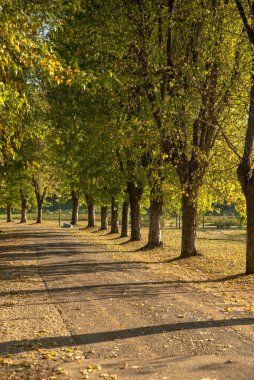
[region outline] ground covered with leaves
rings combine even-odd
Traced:
[[[254,377],[254,362],[252,355],[254,349],[253,276],[244,276],[245,259],[244,230],[201,230],[198,234],[198,244],[203,255],[179,261],[180,230],[172,229],[163,232],[166,245],[163,249],[149,250],[140,250],[144,244],[147,231],[143,230],[144,242],[134,243],[95,229],[86,229],[81,226],[72,230],[58,229],[52,221],[40,226],[1,223],[0,278],[1,282],[0,303],[0,379],[7,379],[112,379],[248,379]]]

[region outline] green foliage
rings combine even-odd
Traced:
[[[249,47],[242,33],[242,25],[233,1],[152,1],[125,2],[121,0],[32,2],[3,0],[0,12],[1,43],[0,56],[0,151],[2,203],[10,202],[14,204],[18,203],[20,188],[34,202],[31,190],[32,179],[36,180],[40,194],[46,188],[53,194],[69,198],[73,191],[83,201],[109,206],[112,196],[120,203],[127,197],[126,189],[129,182],[143,189],[142,207],[148,208],[150,198],[163,200],[165,211],[181,214],[181,198],[184,193],[201,214],[212,209],[214,202],[233,202],[242,217],[245,213],[245,204],[235,172],[244,143],[242,126],[246,118],[246,90],[250,82],[251,59],[248,54]]]
[[[216,226],[216,228],[221,229],[226,228],[224,229],[229,229],[232,227],[242,227],[242,221],[240,218],[225,216],[220,216],[214,217],[216,216],[211,216],[209,217],[205,217],[205,223],[210,225],[211,226]]]

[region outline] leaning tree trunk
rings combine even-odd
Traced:
[[[246,133],[244,152],[242,159],[237,171],[238,178],[241,184],[243,192],[246,198],[247,220],[246,249],[246,274],[254,274],[254,172],[251,168],[253,159],[254,131],[254,58],[253,54],[254,40],[254,31],[252,21],[249,23],[247,14],[245,14],[244,6],[240,0],[235,0],[235,2],[237,7],[250,43],[252,46],[252,66],[250,72],[251,83],[249,101],[248,123]],[[251,17],[253,20],[254,14],[254,10],[253,3],[251,0],[250,5]]]
[[[119,216],[118,205],[115,200],[116,199],[112,198],[111,207],[111,229],[110,233],[119,233]]]
[[[240,164],[237,171],[239,181],[241,182],[243,192],[245,196],[246,202],[247,220],[246,243],[246,274],[254,274],[254,171],[252,171],[242,164]]]
[[[162,196],[158,197],[158,195],[155,199],[153,188],[151,191],[150,200],[150,210],[149,227],[148,244],[147,242],[146,248],[152,248],[159,247],[163,245],[162,238],[161,229],[161,225],[160,221],[162,212]]]
[[[245,141],[244,152],[241,162],[238,167],[237,171],[238,179],[241,185],[246,201],[247,218],[246,249],[246,274],[254,274],[254,171],[252,168],[253,153],[254,137],[254,75],[253,72],[251,78],[250,101],[248,117],[248,122]],[[254,59],[252,63],[252,69],[254,73]]]
[[[182,234],[181,257],[185,258],[197,255],[196,240],[196,226],[197,210],[195,202],[192,202],[189,197],[183,194],[182,199]]]
[[[26,223],[27,221],[27,201],[26,199],[22,199],[21,204],[21,219],[20,223]]]
[[[42,223],[42,212],[43,200],[37,200],[37,218],[36,223]]]
[[[90,228],[95,227],[95,215],[94,204],[90,203],[89,203],[87,207],[88,207],[88,221],[87,228]]]
[[[128,201],[124,201],[122,207],[122,216],[121,233],[121,237],[128,237],[128,217],[129,207],[129,203]]]
[[[136,186],[133,182],[129,182],[127,187],[129,196],[131,215],[131,234],[130,241],[140,241],[141,239],[141,221],[140,208],[140,204],[142,193],[143,191],[142,186],[138,185]]]
[[[108,207],[106,206],[102,206],[101,209],[101,226],[100,230],[107,230],[108,228],[108,220],[107,215]]]
[[[251,188],[249,185],[248,193],[246,197],[247,219],[247,227],[246,244],[247,242],[246,249],[246,274],[253,274],[254,272],[254,180],[252,177],[252,184]]]
[[[7,220],[8,224],[10,222],[12,222],[12,209],[10,204],[8,204],[7,207]]]
[[[71,223],[72,225],[76,225],[78,222],[79,203],[79,198],[73,191],[72,194],[72,214]]]

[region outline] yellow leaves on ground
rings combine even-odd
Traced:
[[[57,373],[62,374],[67,374],[70,372],[68,370],[62,367],[58,367],[56,371]]]
[[[100,374],[99,378],[100,377],[103,378],[105,380],[116,380],[117,378],[118,377],[114,374],[112,375],[105,373],[104,374]]]
[[[53,351],[51,351],[49,352],[43,353],[42,358],[45,359],[52,359],[56,357],[57,355],[57,353]]]
[[[98,371],[101,371],[102,369],[100,365],[98,364],[89,364],[88,366],[83,369],[80,370],[80,374],[81,373],[83,378],[85,379],[89,379],[89,375]],[[100,375],[99,373],[99,378],[103,378],[105,380],[116,380],[117,378],[116,374],[102,373]]]
[[[0,357],[0,365],[2,366],[6,366],[4,365],[8,366],[13,364],[14,362],[12,359],[4,357]]]
[[[94,372],[99,371],[101,370],[101,366],[98,364],[90,364],[85,368],[80,370],[80,372],[82,375],[84,379],[88,379],[89,378],[89,374],[93,373]]]

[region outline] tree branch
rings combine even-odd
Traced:
[[[248,35],[249,40],[254,46],[254,33],[252,28],[247,19],[247,17],[243,6],[241,0],[235,0],[236,5],[240,16],[244,25],[245,28]],[[253,11],[253,9],[250,10]]]

